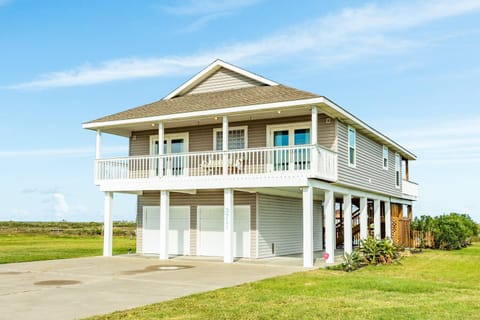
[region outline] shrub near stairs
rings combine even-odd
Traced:
[[[361,240],[360,245],[359,251],[363,256],[366,263],[375,265],[380,264],[390,264],[399,258],[398,249],[391,240],[386,238],[382,239],[378,239],[370,237],[364,240]]]
[[[378,239],[370,237],[367,239],[360,242],[360,247],[355,250],[351,254],[345,253],[343,257],[343,262],[340,266],[342,270],[349,272],[356,270],[363,266],[367,265],[390,264],[400,259],[399,248],[393,244],[393,242],[389,239]]]

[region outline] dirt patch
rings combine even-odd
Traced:
[[[72,280],[49,280],[45,281],[41,281],[33,283],[36,285],[45,286],[56,286],[71,285],[80,284],[81,282],[82,281]]]
[[[184,269],[193,268],[193,266],[183,265],[154,265],[143,268],[145,269],[127,271],[120,273],[123,275],[133,275],[147,273],[159,271],[169,271],[180,270]]]

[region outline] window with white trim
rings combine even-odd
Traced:
[[[348,127],[348,162],[349,166],[354,167],[356,166],[356,131],[353,127],[349,126]]]
[[[384,145],[383,148],[383,160],[382,165],[383,163],[383,169],[388,170],[388,166],[389,152],[388,147]]]
[[[247,148],[247,127],[233,127],[229,128],[228,147],[229,150],[238,149],[242,149]],[[214,148],[219,151],[223,149],[223,133],[221,128],[215,128],[214,131]]]
[[[400,186],[400,180],[401,178],[400,174],[401,164],[401,159],[399,154],[397,153],[395,153],[395,185],[398,189]]]

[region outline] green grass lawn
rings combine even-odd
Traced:
[[[0,264],[4,263],[59,259],[90,256],[102,255],[103,249],[103,236],[74,236],[56,235],[34,234],[0,234]],[[129,236],[113,236],[113,254],[120,254],[127,253],[130,247],[135,253],[136,241],[134,237],[131,241]]]
[[[480,319],[480,246],[477,242],[474,246],[458,251],[429,251],[403,259],[401,264],[388,266],[369,267],[350,273],[327,270],[318,270],[298,273],[234,287],[189,296],[166,302],[151,305],[98,317],[91,319],[285,319],[472,319]]]

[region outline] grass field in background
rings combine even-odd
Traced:
[[[70,258],[102,255],[103,249],[102,224],[93,222],[89,223],[55,222],[0,222],[0,264],[7,263]],[[133,254],[136,250],[135,224],[130,222],[114,222],[113,254],[126,254],[130,249]]]
[[[128,310],[92,318],[97,320],[116,319],[463,319],[480,319],[480,244],[465,249],[454,251],[429,251],[404,258],[400,264],[387,266],[370,266],[351,273],[339,271],[323,270],[308,271],[261,281],[230,288],[222,289]]]

